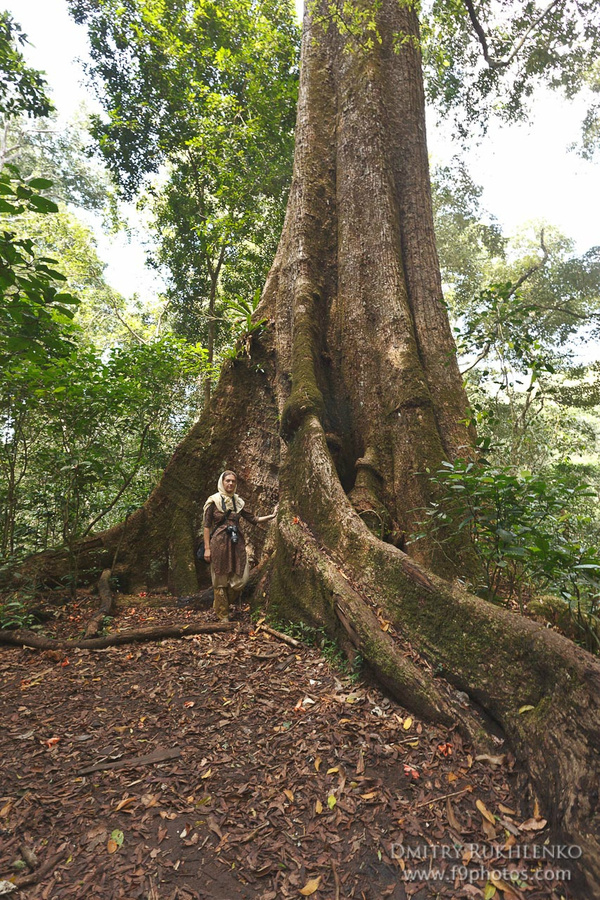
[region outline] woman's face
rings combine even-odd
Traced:
[[[224,489],[227,494],[232,494],[235,492],[236,484],[236,478],[233,474],[229,474],[224,477],[223,482]]]

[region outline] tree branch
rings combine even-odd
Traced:
[[[109,301],[110,308],[114,314],[121,323],[129,332],[135,340],[144,345],[148,345],[148,341],[141,337],[126,321],[121,315],[116,307]]]
[[[549,253],[544,241],[544,231],[543,227],[540,231],[540,244],[543,254],[542,258],[535,264],[528,269],[516,282],[507,296],[509,297],[513,296],[526,280],[531,277],[534,273],[542,268],[547,262],[549,257]]]
[[[483,27],[478,19],[473,5],[472,0],[464,0],[474,30],[481,44],[484,58],[490,69],[496,70],[508,67],[520,51],[530,36],[538,27],[551,11],[562,0],[551,0],[550,4],[542,11],[538,17],[533,20],[519,41],[514,45],[512,49],[506,57],[502,59],[496,59],[490,55],[489,48]]]
[[[125,481],[119,491],[110,504],[91,521],[81,536],[81,539],[85,538],[89,533],[95,524],[101,519],[113,508],[129,485],[137,472],[141,458],[146,437],[151,424],[149,421],[144,428],[142,433],[141,440],[137,455],[131,473]]]
[[[541,269],[546,263],[549,257],[549,253],[544,240],[544,229],[540,229],[540,244],[543,254],[542,258],[523,273],[511,288],[507,295],[506,300],[513,296],[526,280],[530,278],[533,274]],[[483,349],[474,362],[465,369],[460,371],[462,377],[477,366],[488,354],[492,346],[493,342],[491,339],[486,342]],[[465,1],[470,3],[470,0]]]
[[[247,627],[229,622],[224,623],[211,623],[199,625],[187,624],[179,626],[169,625],[150,627],[114,633],[97,638],[74,640],[58,640],[46,637],[27,630],[18,631],[0,630],[0,645],[57,650],[82,649],[96,650],[114,646],[122,646],[132,643],[184,638],[188,636],[235,631],[247,632]]]

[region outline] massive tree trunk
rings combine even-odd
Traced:
[[[592,896],[600,890],[598,779],[600,664],[566,639],[472,596],[449,580],[471,564],[468,549],[457,545],[444,557],[424,543],[404,552],[404,538],[431,494],[426,470],[468,451],[471,438],[463,422],[466,404],[442,296],[432,220],[417,19],[411,5],[383,0],[378,14],[378,38],[368,51],[332,23],[324,31],[316,20],[305,30],[293,183],[282,238],[257,314],[269,323],[241,358],[227,365],[206,414],[180,446],[147,504],[123,525],[87,541],[81,548],[80,571],[103,570],[119,547],[116,571],[130,590],[167,582],[178,595],[198,590],[194,544],[203,502],[225,466],[238,472],[239,492],[264,513],[279,499],[279,516],[264,545],[260,533],[251,534],[261,565],[257,596],[280,614],[323,622],[350,652],[358,651],[376,674],[405,705],[427,717],[458,725],[482,746],[490,729],[503,734],[528,770],[542,810],[559,838],[583,847],[582,868]],[[59,555],[45,554],[37,562],[47,572],[62,565]],[[456,689],[470,696],[468,707],[457,700]]]

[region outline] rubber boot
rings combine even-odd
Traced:
[[[214,603],[213,608],[219,620],[224,622],[229,620],[229,602],[227,590],[226,588],[214,588]]]

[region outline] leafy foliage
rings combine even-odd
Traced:
[[[13,232],[5,229],[0,232],[0,288],[3,300],[0,310],[0,366],[7,371],[19,366],[24,358],[41,362],[48,358],[62,358],[72,349],[72,340],[68,326],[74,315],[74,308],[78,302],[72,295],[63,290],[65,276],[57,270],[55,259],[36,255],[33,241],[28,238],[17,238]],[[0,214],[5,221],[26,211],[44,214],[57,211],[56,205],[38,192],[50,186],[45,179],[33,179],[27,184],[16,178],[16,170],[0,172]]]
[[[99,162],[91,159],[91,139],[88,131],[89,123],[82,114],[74,121],[66,125],[54,115],[38,118],[33,123],[24,116],[14,116],[6,121],[3,133],[0,137],[0,153],[4,162],[16,165],[24,179],[43,178],[53,183],[46,190],[46,195],[57,202],[63,201],[85,210],[102,211],[112,199],[112,187],[105,169]]]
[[[536,0],[521,0],[509,4],[486,1],[475,4],[470,0],[434,0],[422,23],[428,94],[444,115],[452,114],[461,135],[466,138],[477,127],[483,128],[491,114],[513,122],[528,113],[527,102],[541,80],[572,98],[585,84],[600,52],[600,31],[595,0],[543,3]]]
[[[587,636],[589,649],[600,650],[600,636],[596,614],[600,599],[600,554],[596,548],[586,543],[584,535],[590,518],[586,509],[591,501],[597,501],[597,494],[586,483],[558,474],[544,476],[506,466],[492,465],[482,456],[477,462],[460,459],[446,463],[430,478],[438,490],[438,498],[426,512],[429,520],[426,533],[434,534],[444,547],[450,531],[467,532],[475,548],[480,565],[480,580],[474,587],[480,595],[494,602],[517,600],[523,610],[523,589],[535,585],[537,591],[549,590],[559,594],[582,622],[587,614],[594,627]]]
[[[5,597],[0,601],[0,629],[17,628],[29,629],[35,620],[34,614],[29,611],[26,604],[21,596],[15,592]]]
[[[51,186],[44,179],[20,180],[14,169],[0,175],[0,214],[6,225],[0,236],[0,363],[0,553],[6,560],[58,542],[70,545],[108,515],[123,516],[130,505],[142,502],[164,464],[173,442],[190,421],[190,387],[203,369],[206,352],[171,336],[146,341],[96,348],[73,318],[83,301],[65,290],[66,278],[53,258],[39,254],[39,243],[32,237],[18,236],[14,231],[35,232],[32,222],[58,216],[56,205],[40,193]],[[101,289],[101,268],[96,259],[95,289]],[[91,288],[85,300],[91,305],[100,300]]]
[[[516,463],[537,471],[550,460],[581,451],[583,433],[589,430],[578,411],[592,407],[598,395],[593,365],[574,365],[572,358],[574,351],[596,335],[600,312],[600,267],[597,247],[580,256],[574,256],[572,242],[547,223],[531,223],[508,239],[480,204],[481,189],[474,184],[462,164],[456,162],[434,173],[433,190],[436,230],[447,304],[451,316],[476,425]]]
[[[25,34],[7,11],[0,13],[0,116],[13,116],[23,113],[35,117],[48,115],[52,109],[52,105],[46,93],[47,85],[42,73],[27,66],[20,48],[27,42]]]
[[[127,197],[146,185],[145,204],[152,208],[158,245],[151,262],[167,274],[169,313],[179,332],[196,341],[200,336],[207,341],[210,361],[225,336],[219,302],[229,291],[251,298],[264,281],[281,228],[291,169],[298,71],[299,30],[290,0],[269,0],[259,5],[247,0],[176,2],[165,3],[161,0],[69,0],[75,19],[87,25],[90,37],[93,74],[107,118],[96,118],[93,130],[103,155]],[[150,186],[146,178],[164,166],[166,178]]]

